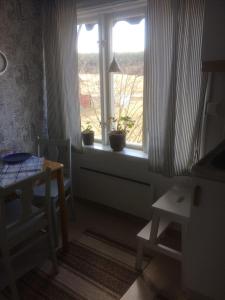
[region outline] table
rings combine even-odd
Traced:
[[[6,186],[13,183],[26,178],[27,177],[35,175],[36,172],[40,172],[42,170],[46,170],[48,167],[51,171],[51,178],[57,179],[58,189],[59,200],[60,214],[61,223],[62,243],[62,249],[64,252],[68,250],[68,223],[67,212],[65,204],[64,178],[63,171],[64,166],[61,163],[47,160],[43,158],[38,158],[32,155],[32,158],[27,160],[25,164],[11,165],[1,166],[0,174],[1,184]]]
[[[64,185],[63,164],[56,162],[45,160],[44,163],[44,169],[48,169],[47,168],[51,169],[52,177],[57,179],[59,198],[60,214],[61,224],[62,244],[62,249],[64,252],[68,251],[69,246],[68,239],[68,219],[67,212],[65,204],[65,196]]]

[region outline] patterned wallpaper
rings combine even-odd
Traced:
[[[8,61],[8,67],[7,72],[0,76],[0,149],[7,148],[19,151],[30,151],[34,150],[34,143],[36,135],[43,135],[46,131],[46,117],[43,93],[42,47],[41,26],[41,0],[0,0],[0,50],[6,54]]]

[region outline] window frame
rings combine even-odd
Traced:
[[[141,1],[140,3],[131,5],[127,9],[127,3],[118,5],[108,5],[104,7],[80,10],[77,15],[77,25],[88,23],[97,23],[99,30],[99,63],[100,87],[101,119],[106,125],[108,119],[112,114],[113,110],[112,91],[111,87],[112,83],[112,74],[108,73],[108,69],[113,57],[112,46],[112,34],[113,22],[121,20],[125,18],[141,16],[146,19],[146,1]],[[145,100],[145,81],[143,78],[143,117],[142,140],[142,145],[137,145],[129,143],[126,144],[126,148],[134,149],[146,152],[147,146],[147,139],[146,116],[144,112],[146,107]],[[109,125],[101,127],[102,135],[102,139],[95,139],[95,142],[100,143],[104,146],[109,145],[109,140],[108,133],[110,130]],[[145,77],[145,62],[144,64],[144,79]],[[145,49],[144,51],[144,63],[145,61]]]

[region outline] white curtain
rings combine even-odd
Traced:
[[[43,37],[44,51],[45,71],[47,102],[48,128],[49,138],[57,138],[62,139],[70,137],[72,143],[76,148],[81,149],[80,112],[78,86],[78,72],[76,47],[77,34],[76,11],[76,0],[49,0],[44,2],[43,9]]]
[[[150,170],[161,173],[168,176],[187,174],[195,160],[195,148],[198,143],[198,134],[199,124],[203,107],[202,102],[205,96],[202,96],[201,50],[203,30],[204,8],[204,0],[148,0],[147,10],[146,31],[146,54],[145,99],[147,106],[146,116],[148,125],[148,145]]]

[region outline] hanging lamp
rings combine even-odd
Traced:
[[[112,62],[110,64],[108,72],[111,73],[122,73],[121,69],[115,57],[115,56],[114,54]]]

